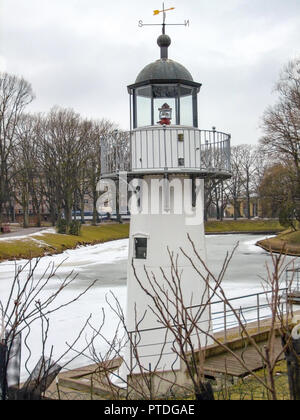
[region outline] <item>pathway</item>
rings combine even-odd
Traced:
[[[21,229],[17,231],[12,232],[3,234],[0,235],[0,240],[17,238],[21,237],[25,237],[31,235],[32,235],[41,231],[44,231],[48,229],[44,227],[30,227],[32,228]]]

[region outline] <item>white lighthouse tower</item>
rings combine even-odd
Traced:
[[[179,274],[184,303],[187,307],[198,305],[209,298],[207,287],[181,250],[192,256],[193,252],[192,241],[199,255],[205,261],[206,255],[204,224],[204,180],[209,177],[223,179],[230,177],[230,135],[214,130],[199,130],[198,125],[198,105],[197,97],[200,91],[201,84],[194,81],[192,76],[186,68],[168,57],[168,49],[171,43],[170,37],[166,35],[164,22],[163,32],[158,38],[157,42],[160,49],[160,58],[147,66],[139,73],[134,84],[129,86],[131,123],[130,140],[127,151],[129,160],[120,159],[119,153],[117,162],[102,155],[102,178],[117,179],[121,170],[126,170],[127,178],[132,193],[127,286],[127,307],[126,320],[127,328],[131,333],[131,342],[128,346],[125,358],[127,366],[137,373],[141,366],[146,370],[167,370],[179,368],[179,364],[172,349],[173,341],[158,321],[152,302],[139,283],[146,288],[151,288],[151,282],[155,282],[163,300],[168,288],[166,280],[174,271],[170,254],[176,258],[176,269]],[[201,316],[202,330],[211,331],[210,313],[208,307]],[[137,343],[139,364],[131,347],[133,342]],[[211,344],[204,333],[201,345]],[[197,336],[194,345],[199,345]]]

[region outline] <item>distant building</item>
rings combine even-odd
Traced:
[[[260,199],[257,195],[253,195],[250,199],[250,215],[248,215],[247,201],[244,197],[239,200],[239,208],[238,206],[239,213],[238,217],[247,218],[250,216],[250,218],[259,217],[263,217],[261,204]],[[233,218],[234,216],[234,207],[233,203],[231,203],[226,206],[224,213],[226,218]]]

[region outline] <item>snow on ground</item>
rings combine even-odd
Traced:
[[[42,300],[57,290],[65,277],[73,271],[73,275],[77,276],[70,286],[58,297],[56,303],[59,305],[73,299],[98,278],[103,265],[111,266],[110,272],[113,276],[113,267],[122,261],[126,265],[127,257],[128,239],[86,247],[80,247],[74,250],[69,250],[61,254],[44,257],[40,259],[34,274],[35,281],[42,277],[46,278],[52,267],[57,267],[56,276],[50,280],[40,297]],[[93,314],[92,324],[96,327],[102,322],[102,306],[108,313],[108,307],[105,296],[109,296],[111,291],[116,295],[123,307],[125,306],[126,294],[125,284],[114,286],[113,281],[111,286],[103,287],[100,280],[90,290],[77,301],[50,316],[50,326],[48,343],[54,345],[54,354],[55,358],[61,355],[67,348],[66,342],[70,343],[74,340],[90,314]],[[0,264],[0,295],[2,302],[6,301],[16,270],[21,267],[26,266],[20,277],[24,279],[28,275],[30,267],[25,259],[16,262],[8,261]],[[40,323],[36,322],[31,332],[28,342],[32,350],[32,355],[28,365],[30,370],[34,367],[40,354],[41,346]],[[109,319],[102,332],[109,338],[113,335],[117,322],[116,318],[110,312]],[[79,366],[86,362],[86,358],[80,357],[72,366]],[[77,350],[85,345],[85,335],[77,345]],[[27,375],[24,370],[25,360],[23,358],[23,377]],[[50,354],[51,349],[49,345],[46,354]],[[63,362],[70,359],[71,356],[64,358]],[[114,300],[110,296],[110,301]]]
[[[268,235],[270,236],[255,237],[252,239],[248,241],[244,242],[244,245],[248,247],[251,252],[261,253],[261,248],[255,245],[257,242],[265,239],[269,239],[274,237],[277,235]]]

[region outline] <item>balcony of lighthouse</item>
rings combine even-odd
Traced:
[[[230,178],[230,145],[231,135],[213,130],[201,130],[197,128],[171,125],[171,127],[165,126],[152,126],[142,127],[132,130],[129,134],[128,141],[120,145],[114,142],[114,137],[106,138],[102,145],[101,154],[101,178],[116,178],[120,172],[127,172],[128,176],[137,177],[146,175],[177,174],[196,176],[201,178],[210,177],[225,179]]]

